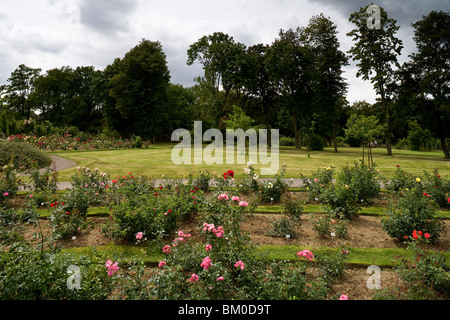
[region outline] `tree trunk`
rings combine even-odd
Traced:
[[[388,155],[392,157],[392,149],[390,139],[390,134],[389,117],[388,117],[386,101],[385,92],[383,83],[380,79],[379,81],[379,85],[381,98],[383,117],[384,115],[385,133],[385,143],[387,150]]]
[[[362,158],[362,164],[364,165],[365,151],[365,144],[363,143]]]
[[[446,139],[442,137],[440,139],[441,143],[441,147],[443,152],[445,156],[445,159],[450,159],[450,153],[448,147],[446,143]]]
[[[295,142],[296,148],[300,148],[300,142],[298,129],[297,116],[297,112],[295,106],[293,109],[293,123],[295,138]]]
[[[332,112],[332,132],[333,138],[334,152],[337,153],[338,153],[337,145],[336,132],[336,126],[335,119],[335,114],[336,113]]]

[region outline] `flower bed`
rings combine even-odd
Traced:
[[[145,148],[152,144],[148,141],[135,138],[134,140],[129,139],[109,137],[100,134],[95,136],[83,134],[79,135],[74,135],[67,133],[62,135],[54,134],[46,136],[26,135],[19,134],[7,137],[1,141],[14,142],[25,142],[33,145],[42,150],[52,151],[59,150],[85,150],[108,149],[114,149],[143,147]]]
[[[324,213],[305,214],[301,209],[302,203],[283,185],[251,184],[256,179],[249,175],[246,182],[256,188],[239,190],[231,183],[235,173],[228,169],[213,191],[203,192],[194,176],[185,181],[167,181],[164,185],[130,174],[110,181],[105,173],[80,167],[72,177],[78,186],[65,194],[54,194],[50,202],[44,204],[50,214],[50,220],[36,220],[38,203],[33,202],[33,190],[24,196],[23,211],[15,210],[10,207],[14,201],[6,202],[0,214],[2,247],[0,279],[1,298],[10,299],[24,298],[59,299],[103,299],[107,297],[114,299],[278,299],[355,299],[341,282],[348,274],[347,264],[354,248],[404,248],[409,245],[416,260],[399,264],[400,284],[405,285],[412,278],[422,283],[427,290],[415,284],[396,296],[388,292],[379,292],[383,298],[392,297],[409,299],[422,297],[439,298],[448,293],[448,275],[443,267],[445,263],[434,250],[448,251],[450,240],[444,229],[427,230],[426,220],[435,219],[428,204],[433,201],[426,191],[416,195],[416,189],[427,184],[415,178],[416,188],[409,189],[421,202],[417,207],[427,215],[403,229],[403,239],[391,236],[379,217],[365,217],[355,214],[343,218],[323,200]],[[66,247],[95,247],[109,245],[103,251],[93,250],[86,258],[82,273],[90,275],[83,280],[95,285],[95,290],[80,289],[76,294],[62,285],[67,260],[77,267],[74,255],[58,251],[56,244]],[[259,255],[257,245],[280,245],[289,244],[299,248],[286,261],[272,260]],[[258,205],[267,203],[266,196],[260,196],[267,189],[278,189],[272,196],[283,190],[279,199],[285,211],[275,215],[254,213]],[[284,218],[293,223],[290,230],[296,230],[296,238],[282,233],[283,225],[277,225],[280,232],[277,237],[269,234],[273,222],[270,218],[274,220]],[[392,210],[386,210],[389,219],[393,209],[407,206],[409,215],[418,215],[411,206],[411,201],[399,201],[403,196],[400,189],[391,193]],[[142,254],[136,254],[124,264],[115,247],[119,245],[139,248]],[[87,215],[87,209],[95,204],[109,207],[108,217],[94,218]],[[37,277],[44,277],[38,283],[19,294],[8,289],[22,281],[32,282]],[[145,252],[156,249],[158,265],[150,268],[144,264]],[[326,216],[330,232],[318,232],[313,219]],[[48,279],[31,267],[37,262],[42,263],[42,269],[53,272],[56,278]],[[346,232],[338,233],[334,227],[341,219],[345,219]],[[28,253],[18,269],[16,257],[21,256],[25,247]],[[420,280],[416,266],[427,276]],[[429,261],[433,263],[432,270],[428,264],[420,264],[416,261]],[[49,249],[42,250],[40,246],[46,240]],[[41,236],[32,240],[30,233],[36,233]],[[48,190],[44,183],[39,190]],[[350,179],[348,184],[350,191],[353,186]],[[345,192],[344,204],[349,201]],[[333,188],[332,181],[326,188]]]

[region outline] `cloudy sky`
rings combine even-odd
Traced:
[[[354,28],[348,21],[349,15],[373,1],[347,0],[231,0],[226,1],[206,0],[187,1],[177,0],[20,0],[12,1],[0,0],[0,84],[4,84],[11,73],[20,64],[47,70],[64,66],[93,66],[101,71],[116,58],[121,58],[143,38],[153,41],[160,41],[166,54],[172,82],[191,87],[194,78],[204,74],[200,65],[186,66],[188,46],[203,36],[218,31],[226,33],[248,46],[259,43],[271,44],[278,35],[279,30],[306,26],[311,17],[322,13],[337,25],[342,50],[346,52],[352,45],[351,39],[345,34]],[[408,55],[415,50],[411,24],[433,10],[450,11],[450,0],[379,0],[372,3],[384,8],[390,17],[396,19],[401,27],[397,36],[405,43],[400,62],[408,60]],[[356,67],[354,62],[344,70],[349,86],[348,99],[350,103],[360,99],[373,103],[376,97],[371,84],[356,77]]]

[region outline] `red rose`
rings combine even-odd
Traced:
[[[425,238],[429,239],[430,238],[430,234],[426,233],[425,232],[425,236],[424,234]]]
[[[227,175],[231,176],[229,177],[234,177],[234,171],[230,170],[228,170],[227,173]]]
[[[423,232],[422,231],[418,231],[418,233],[421,237],[423,234]]]
[[[399,166],[401,165],[396,165],[397,168],[401,167]]]
[[[414,239],[418,239],[418,235],[414,233],[413,236]]]

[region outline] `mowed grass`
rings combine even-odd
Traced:
[[[109,173],[111,177],[127,175],[131,172],[134,175],[144,175],[152,179],[160,179],[164,173],[165,178],[182,178],[190,174],[197,176],[199,172],[207,170],[211,173],[216,172],[217,176],[230,169],[234,170],[237,178],[242,177],[244,173],[243,169],[250,158],[248,154],[240,164],[237,160],[239,154],[235,150],[234,157],[234,164],[227,164],[226,147],[223,151],[222,164],[198,164],[194,164],[194,157],[202,154],[191,152],[191,164],[175,164],[172,160],[172,150],[178,143],[162,143],[153,145],[146,149],[124,149],[81,151],[63,151],[49,152],[51,154],[77,161],[78,165],[100,170]],[[284,163],[286,164],[286,178],[300,178],[300,171],[306,177],[310,177],[313,171],[319,168],[335,165],[337,170],[346,164],[352,165],[356,161],[362,160],[362,148],[339,148],[339,153],[334,153],[332,148],[327,148],[323,151],[312,151],[308,153],[305,148],[298,149],[293,147],[279,147],[279,163],[276,163],[277,157],[268,158],[269,164],[261,164],[259,156],[254,160],[256,172],[260,177],[270,178],[275,175],[265,176],[261,174],[260,168],[268,168],[272,166],[278,168]],[[396,170],[396,165],[400,165],[402,169],[418,177],[422,176],[424,171],[432,172],[436,168],[442,176],[450,177],[450,160],[445,160],[442,151],[423,152],[404,150],[393,150],[393,156],[388,156],[385,148],[373,149],[373,157],[376,167],[384,177],[391,178]],[[59,175],[59,181],[69,181],[74,169],[60,170]],[[253,156],[258,156],[257,154],[249,153]],[[209,145],[204,144],[203,148]]]

